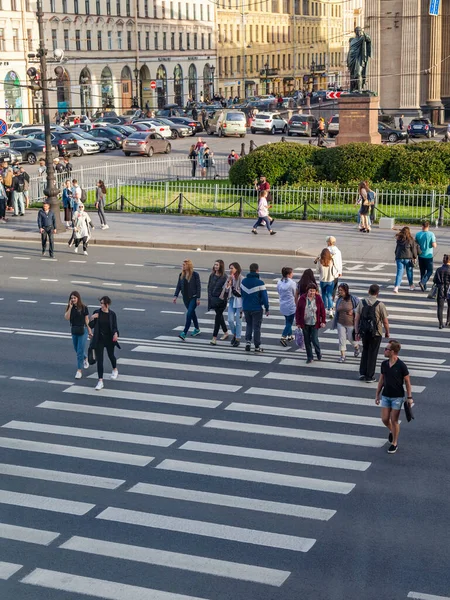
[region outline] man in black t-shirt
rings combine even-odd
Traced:
[[[382,362],[381,367],[381,373],[378,384],[375,403],[380,406],[380,395],[381,397],[381,418],[386,427],[390,430],[389,438],[390,446],[387,452],[392,454],[396,452],[398,448],[398,439],[400,427],[398,421],[402,405],[405,399],[404,384],[406,387],[407,397],[406,401],[411,405],[413,404],[412,391],[409,372],[405,363],[398,358],[398,355],[402,345],[396,340],[390,340],[384,351],[384,355],[389,359]]]

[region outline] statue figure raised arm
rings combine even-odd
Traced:
[[[350,92],[363,92],[366,81],[366,72],[368,61],[371,56],[371,40],[369,36],[363,32],[362,27],[356,27],[355,30],[356,37],[349,38],[349,49],[347,57],[347,64],[350,74]]]

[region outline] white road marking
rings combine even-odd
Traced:
[[[177,267],[173,265],[172,265],[153,265],[154,268],[164,268],[173,269]],[[198,268],[197,270],[199,270]]]
[[[23,567],[23,565],[12,563],[1,561],[0,562],[0,578],[1,580],[5,580],[9,579],[9,578]]]
[[[0,490],[0,503],[5,504],[24,507],[50,511],[81,516],[86,514],[95,507],[95,504],[90,504],[82,502],[44,496],[20,493],[13,492],[5,490]]]
[[[58,282],[58,279],[52,279],[42,278],[39,280],[46,282]]]
[[[299,464],[306,464],[316,466],[362,471],[367,470],[371,464],[370,462],[334,458],[321,456],[309,455],[273,450],[209,443],[189,441],[180,446],[180,450],[184,450],[224,455],[231,456],[235,456]]]
[[[300,537],[226,525],[205,521],[201,521],[118,508],[108,507],[95,518],[99,519],[177,532],[228,540],[236,542],[303,552],[308,552],[315,543],[315,539]]]
[[[129,376],[119,373],[120,381],[131,383],[139,383],[153,386],[157,385],[186,388],[186,381],[161,378],[157,378],[140,376]],[[189,384],[192,389],[204,389],[217,391],[217,383],[208,383],[197,381],[191,381],[190,379]],[[237,392],[242,386],[220,383],[220,390],[223,392]],[[89,376],[89,378],[96,379],[98,375],[94,374]]]
[[[210,351],[192,350],[188,348],[172,348],[153,346],[138,346],[132,349],[132,352],[136,352],[162,354],[167,354],[171,356],[185,356],[190,357],[233,361],[263,363],[268,364],[272,363],[277,359],[274,357],[247,355],[248,353],[244,355],[232,351],[226,352],[221,352],[220,350],[212,349]],[[203,365],[200,370],[204,370]]]
[[[99,598],[106,600],[123,600],[127,599],[138,600],[207,600],[209,599],[178,594],[104,580],[74,575],[69,573],[60,572],[37,568],[21,580],[22,583],[50,589],[54,589]]]
[[[102,284],[103,286],[118,287],[122,287],[123,284],[121,283],[107,282],[103,282]]]
[[[123,310],[127,311],[144,312],[145,312],[146,309],[138,308],[123,308]]]
[[[83,264],[87,262],[86,260],[69,260],[69,263],[78,263]]]
[[[59,546],[60,548],[79,552],[134,561],[141,563],[155,565],[218,576],[245,581],[249,581],[279,587],[289,578],[290,572],[244,564],[179,553],[144,547],[75,536]]]
[[[50,305],[65,306],[67,306],[67,303],[65,302],[50,302]]]
[[[278,473],[228,467],[217,465],[165,459],[154,468],[158,469],[223,478],[282,486],[341,494],[345,495],[351,492],[356,485],[352,483],[303,477]]]
[[[77,285],[90,285],[91,283],[90,281],[82,280],[72,280],[70,283]]]
[[[129,263],[125,263],[125,266],[138,267],[144,267],[144,264]]]
[[[7,539],[40,545],[47,546],[52,542],[59,537],[59,533],[19,526],[12,525],[4,523],[0,523],[0,538]]]
[[[8,476],[14,476],[49,481],[106,489],[115,489],[121,486],[126,480],[122,480],[109,478],[62,471],[51,470],[0,463],[0,474]]]
[[[160,311],[161,313],[166,314],[179,314],[183,315],[185,313],[182,311],[166,311],[162,310],[164,311]]]
[[[17,260],[30,260],[30,257],[26,257],[14,256],[13,258]]]
[[[26,280],[29,278],[27,277],[11,276],[10,275],[9,279],[20,280]]]
[[[196,370],[195,366],[185,363],[165,362],[120,358],[117,362],[122,365],[145,367],[152,369],[166,369],[180,371],[187,371],[191,372]],[[234,368],[230,368],[210,366],[201,365],[199,369],[202,373],[227,375],[237,377],[254,377],[258,375],[259,371]]]
[[[10,379],[14,380],[25,381],[32,382],[37,380],[35,378],[20,376],[11,376]]]
[[[408,598],[416,600],[450,600],[450,597],[448,596],[445,597],[441,596],[426,594],[415,592],[409,592],[408,596],[406,597]]]
[[[339,396],[332,394],[324,394],[305,391],[300,391],[276,389],[252,387],[245,391],[244,393],[259,396],[265,396],[274,397],[278,399],[283,398],[292,398],[298,400],[309,400],[330,403],[347,404],[359,406],[364,406],[379,409],[379,407],[375,405],[373,393],[373,388],[370,388],[371,394],[370,398],[346,396]]]
[[[114,265],[117,263],[113,262],[109,262],[97,261],[96,265],[97,264],[106,265]]]
[[[37,303],[37,301],[35,300],[28,300],[24,299],[20,299],[16,301],[19,303]]]
[[[135,288],[150,289],[157,289],[158,287],[159,286],[151,285],[135,285]]]

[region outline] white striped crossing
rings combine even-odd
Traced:
[[[269,364],[274,362],[275,358],[264,356],[263,357],[255,356],[242,355],[231,352],[224,352],[214,348],[210,352],[188,349],[172,348],[152,346],[138,346],[132,349],[132,352],[137,352],[159,354],[166,354],[170,356],[183,356],[195,358],[199,358],[236,361],[241,362],[253,362],[263,364]]]
[[[305,391],[287,390],[255,387],[251,387],[243,393],[253,395],[274,397],[278,400],[281,398],[291,398],[297,400],[308,400],[329,403],[348,404],[358,406],[363,406],[367,407],[378,408],[374,403],[373,392],[370,398],[362,397],[344,396],[340,396],[333,394],[327,394]]]
[[[120,381],[128,383],[138,383],[156,386],[180,387],[185,388],[187,383],[183,380],[176,380],[163,378],[139,376],[132,376],[121,373],[119,375]],[[210,383],[190,380],[189,384],[194,389],[204,389],[217,391],[217,383]],[[238,385],[220,383],[220,389],[224,392],[235,392],[241,389],[242,386]],[[97,379],[97,374],[89,375],[89,379]]]
[[[59,533],[14,525],[4,523],[0,523],[0,538],[29,543],[37,545],[48,546],[61,535]]]
[[[348,371],[355,372],[355,364],[344,364],[328,363],[323,361],[312,363],[308,365],[298,360],[300,359],[281,359],[279,364],[282,366],[292,366],[298,368],[300,367],[318,369],[331,369],[339,371]],[[427,378],[434,378],[437,373],[434,371],[427,371],[411,368],[409,368],[409,372],[412,377]],[[326,340],[328,343],[330,340]]]
[[[144,368],[167,369],[181,371],[192,371],[192,365],[184,363],[166,362],[152,361],[122,358],[121,358],[117,360],[120,365],[146,367]],[[259,371],[250,370],[235,368],[228,368],[202,365],[202,372],[205,373],[217,375],[232,375],[236,377],[254,377],[258,375]]]
[[[409,592],[407,598],[409,598],[415,600],[450,600],[450,596],[440,596],[415,592]]]
[[[96,506],[94,504],[57,498],[37,495],[14,492],[6,490],[0,490],[0,504],[12,505],[18,507],[32,508],[54,512],[62,513],[80,516],[86,514]]]
[[[22,568],[23,568],[23,565],[1,561],[0,562],[0,580],[6,580],[8,579]]]

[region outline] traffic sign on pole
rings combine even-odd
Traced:
[[[326,98],[329,99],[337,99],[341,96],[342,92],[341,92],[330,91],[326,93]]]
[[[151,81],[150,83],[150,87],[152,90],[156,89],[157,86],[156,81]]]
[[[429,9],[429,15],[436,16],[438,16],[440,4],[440,0],[430,0]]]
[[[8,127],[6,122],[2,119],[0,119],[0,137],[5,135],[7,132]]]

